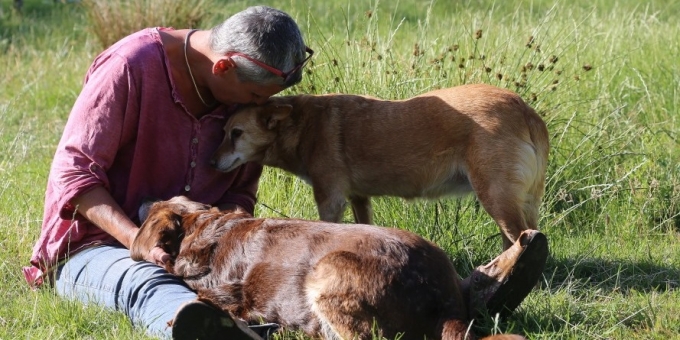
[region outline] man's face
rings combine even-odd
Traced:
[[[223,100],[219,97],[217,99],[224,103],[231,104],[254,104],[261,105],[265,103],[268,98],[280,92],[284,89],[282,86],[273,84],[271,85],[261,85],[251,82],[239,82],[230,89],[225,89],[222,93],[229,96]]]
[[[254,104],[261,105],[270,97],[282,91],[284,87],[276,84],[264,85],[257,84],[253,82],[242,82],[236,74],[236,68],[234,64],[225,63],[217,65],[231,65],[231,67],[222,67],[218,66],[214,69],[215,81],[211,86],[213,94],[217,100],[227,105],[236,104]]]

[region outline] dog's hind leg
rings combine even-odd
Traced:
[[[210,288],[198,288],[197,291],[199,300],[208,302],[214,306],[229,312],[238,317],[245,319],[247,318],[246,312],[244,308],[244,304],[242,290],[242,285],[238,283],[226,283]]]
[[[513,157],[500,162],[502,166],[490,164],[486,161],[469,162],[479,168],[470,167],[468,177],[478,199],[486,211],[498,225],[501,231],[503,242],[503,250],[508,249],[517,239],[523,230],[537,229],[538,210],[543,190],[537,190],[537,177],[541,176],[537,171],[534,151],[527,145],[520,146],[519,150]],[[497,170],[490,171],[493,167]]]
[[[527,193],[520,188],[510,183],[498,181],[495,181],[490,183],[476,187],[475,190],[478,198],[484,208],[499,226],[503,241],[503,250],[508,249],[517,239],[523,230],[530,229],[528,224],[524,215],[524,209]]]
[[[351,204],[352,209],[355,220],[355,223],[364,224],[372,224],[372,208],[371,204],[370,197],[356,195],[352,195],[349,199]]]
[[[312,312],[318,320],[320,327],[318,337],[331,340],[348,339],[370,340],[373,321],[371,317],[372,309],[364,303],[378,292],[372,289],[369,280],[375,281],[379,278],[372,277],[368,278],[364,273],[368,265],[356,254],[344,251],[328,253],[317,263],[305,280],[305,293]]]

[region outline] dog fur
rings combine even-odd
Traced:
[[[401,229],[362,225],[349,225],[307,220],[254,218],[242,211],[224,212],[199,206],[182,196],[154,203],[131,248],[131,258],[141,260],[154,246],[160,246],[174,258],[165,265],[166,270],[183,278],[191,288],[197,291],[200,299],[216,306],[243,320],[275,322],[288,329],[299,330],[314,338],[335,339],[371,339],[374,332],[391,339],[402,333],[401,339],[470,339],[468,307],[478,305],[480,301],[470,301],[477,295],[469,294],[471,284],[475,284],[475,292],[482,291],[505,279],[493,271],[493,279],[475,270],[473,279],[461,281],[446,253],[432,243],[413,233]],[[505,335],[493,339],[524,339],[520,336]]]
[[[312,185],[320,217],[323,221],[340,222],[348,198],[357,223],[372,224],[370,197],[386,195],[407,198],[435,198],[447,195],[474,192],[484,208],[498,224],[503,236],[504,249],[508,248],[524,229],[537,229],[539,206],[544,193],[545,177],[549,148],[548,132],[544,120],[514,92],[489,85],[476,84],[432,91],[407,100],[391,101],[356,95],[305,95],[273,97],[264,106],[247,106],[232,115],[225,126],[225,139],[210,161],[219,171],[230,171],[246,162],[252,161],[286,170],[300,177]]]

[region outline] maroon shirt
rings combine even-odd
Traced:
[[[256,191],[262,167],[251,162],[229,173],[221,173],[210,167],[208,161],[223,139],[223,127],[231,111],[223,105],[199,119],[188,113],[171,77],[170,64],[163,48],[159,30],[170,30],[165,28],[149,28],[133,34],[110,47],[96,58],[87,73],[82,91],[75,102],[53,160],[46,191],[42,229],[31,258],[32,267],[24,267],[24,274],[30,285],[42,284],[42,274],[68,255],[88,245],[99,243],[117,243],[114,238],[76,213],[69,200],[96,186],[105,187],[134,222],[139,223],[138,209],[143,201],[148,198],[165,199],[182,194],[193,200],[214,205],[230,203],[239,205],[252,213],[256,199]]]

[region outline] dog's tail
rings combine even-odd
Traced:
[[[523,209],[527,226],[531,229],[537,229],[538,221],[538,209],[545,190],[546,173],[550,148],[549,137],[549,133],[546,125],[542,118],[530,107],[526,105],[525,115],[525,119],[529,130],[530,138],[536,153],[536,175],[530,191],[533,202],[528,202]]]

